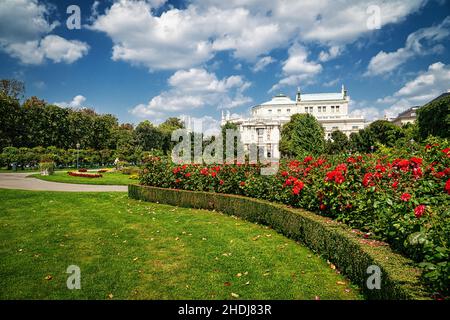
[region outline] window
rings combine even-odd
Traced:
[[[357,130],[360,128],[357,126],[352,126],[352,130]]]
[[[334,130],[338,130],[339,128],[337,126],[333,126],[332,128],[333,132]]]
[[[323,108],[323,112],[326,112],[326,106],[321,107]]]
[[[335,110],[335,106],[331,106],[331,112],[335,113],[334,112]]]
[[[272,110],[270,109],[267,111],[270,113],[272,113]]]
[[[287,112],[290,113],[290,109],[287,109]]]
[[[318,112],[321,112],[322,111],[322,107],[320,105],[318,108]]]
[[[277,112],[280,113],[281,113],[281,109],[278,109]]]
[[[339,111],[340,106],[336,106],[336,112],[340,112]]]

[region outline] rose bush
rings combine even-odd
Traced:
[[[283,203],[295,207],[300,207],[324,216],[339,220],[361,231],[361,236],[388,242],[393,248],[414,260],[424,269],[423,279],[438,297],[448,297],[450,284],[450,149],[446,141],[440,143],[428,144],[409,154],[404,150],[392,150],[388,153],[379,153],[347,156],[342,155],[317,157],[308,156],[302,159],[282,161],[277,174],[266,176],[260,174],[261,165],[254,164],[195,165],[191,164],[179,165],[173,164],[168,158],[152,157],[148,159],[140,176],[141,184],[168,188],[236,194]]]

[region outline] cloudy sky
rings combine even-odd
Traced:
[[[298,85],[304,93],[339,92],[342,84],[346,86],[352,99],[351,113],[364,115],[370,120],[388,115],[393,116],[410,106],[421,105],[450,88],[450,0],[278,0],[202,0],[180,1],[152,0],[84,1],[0,0],[0,77],[21,79],[26,83],[26,96],[36,95],[51,103],[72,107],[89,106],[99,111],[116,114],[122,122],[138,123],[145,118],[157,123],[170,116],[186,115],[205,120],[206,126],[214,127],[220,118],[221,109],[227,109],[236,114],[247,114],[250,107],[268,100],[274,95],[281,92],[294,97]],[[67,21],[72,12],[68,7],[74,4],[80,7],[81,29],[68,28]]]

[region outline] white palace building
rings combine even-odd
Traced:
[[[282,125],[288,122],[293,114],[302,113],[309,113],[315,116],[325,130],[325,138],[329,139],[333,130],[339,130],[348,135],[353,132],[357,132],[365,127],[365,119],[362,117],[353,117],[349,116],[348,106],[350,99],[343,85],[341,92],[336,93],[301,94],[298,88],[295,101],[291,100],[288,96],[281,94],[274,97],[269,101],[259,105],[254,106],[251,110],[251,118],[232,118],[229,111],[225,115],[222,111],[222,125],[228,122],[238,125],[242,142],[247,151],[250,144],[256,144],[258,148],[264,150],[266,158],[280,158],[279,146],[280,134]]]

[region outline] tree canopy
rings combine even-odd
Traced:
[[[294,114],[289,122],[283,125],[281,132],[280,151],[284,156],[292,156],[297,157],[306,154],[312,154],[317,155],[323,152],[325,147],[324,130],[315,117],[310,114]]]
[[[417,119],[418,127],[418,132],[421,139],[426,139],[430,135],[443,138],[450,138],[450,94],[445,94],[427,104],[418,110],[418,115]]]

